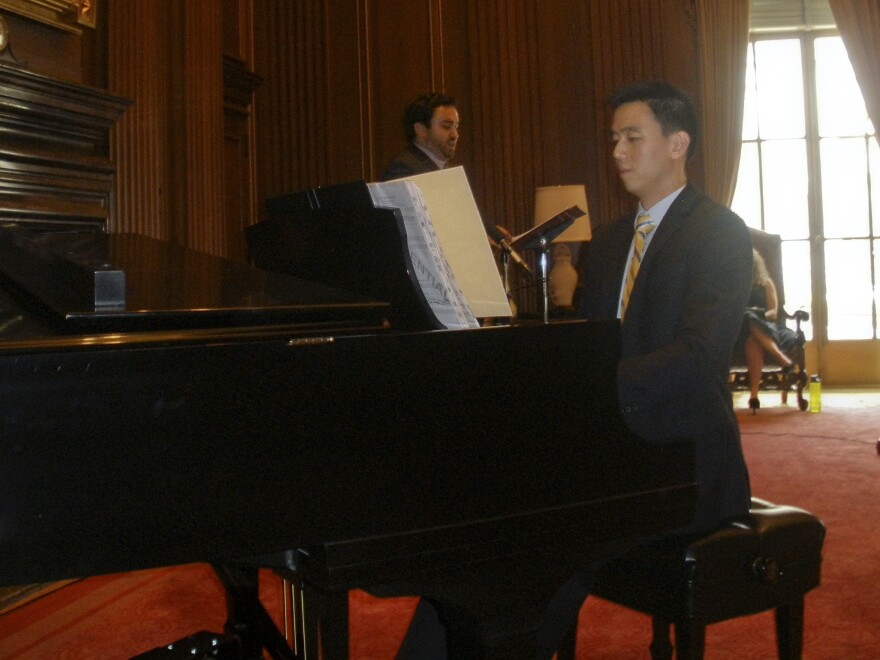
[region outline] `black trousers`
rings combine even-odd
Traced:
[[[421,599],[397,656],[397,660],[545,660],[551,660],[561,641],[577,624],[579,610],[590,592],[596,573],[605,564],[604,560],[592,564],[572,575],[554,592],[536,590],[533,584],[502,585],[483,579],[469,585],[479,591],[478,597],[436,593]]]

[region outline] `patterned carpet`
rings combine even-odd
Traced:
[[[754,416],[746,408],[746,399],[736,401],[755,495],[773,501],[798,505],[820,516],[828,527],[823,566],[823,584],[806,598],[805,660],[871,659],[880,657],[880,569],[876,557],[880,541],[876,521],[880,519],[880,459],[875,450],[880,431],[880,393],[841,393],[824,393],[821,414],[800,413],[794,404],[780,406],[778,393],[761,394],[763,408]],[[221,631],[224,618],[223,593],[209,568],[203,564],[84,579],[37,598],[0,615],[0,659],[124,659],[202,629]],[[581,611],[577,657],[610,660],[649,658],[650,624],[646,617],[591,597]],[[384,660],[393,657],[415,605],[414,599],[375,599],[360,591],[350,595],[353,660]],[[773,615],[766,613],[716,624],[708,629],[706,657],[710,660],[775,658]],[[269,573],[262,574],[262,595],[267,608],[277,616],[281,613],[279,581]]]

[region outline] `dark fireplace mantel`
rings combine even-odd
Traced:
[[[109,157],[109,131],[131,102],[126,99],[113,96],[99,89],[59,81],[13,66],[0,64],[0,221],[21,223],[40,230],[82,228],[107,229],[111,219],[113,179],[115,168]]]

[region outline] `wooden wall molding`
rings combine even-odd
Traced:
[[[186,237],[184,244],[218,256],[224,255],[226,246],[224,227],[224,123],[223,112],[224,94],[222,8],[218,3],[203,3],[184,0],[177,8],[180,12],[180,32],[175,46],[181,49],[180,59],[173,65],[180,68],[179,104],[175,103],[171,113],[177,127],[184,129],[174,150],[185,154],[185,165],[176,178],[178,198],[185,201],[178,226]]]
[[[133,106],[113,131],[112,152],[118,165],[117,188],[117,221],[113,229],[117,231],[128,231],[161,239],[169,239],[172,234],[171,222],[173,202],[170,192],[171,162],[180,155],[175,153],[169,141],[170,107],[169,73],[171,66],[166,34],[170,18],[166,7],[154,2],[134,2],[117,12],[119,5],[110,4],[107,8],[108,32],[107,56],[108,84],[110,91],[133,99]]]
[[[328,155],[332,146],[326,131],[327,116],[330,112],[327,101],[327,80],[325,3],[272,1],[261,4],[254,16],[254,32],[262,37],[255,41],[254,71],[266,81],[255,93],[255,107],[259,189],[261,198],[328,182]],[[350,95],[356,105],[358,96],[355,89]],[[357,123],[357,113],[346,119]]]
[[[217,2],[154,1],[107,5],[108,33],[108,83],[112,91],[128,96],[134,100],[132,110],[114,133],[114,155],[121,164],[119,182],[120,219],[119,228],[166,240],[214,254],[225,254],[224,208],[223,51],[222,6]]]
[[[128,106],[128,101],[100,90],[58,81],[15,67],[0,64],[0,134],[4,135],[0,153],[0,219],[17,221],[41,228],[89,227],[103,229],[111,222],[114,167],[108,152],[108,132]]]

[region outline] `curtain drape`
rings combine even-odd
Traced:
[[[705,178],[704,183],[705,192],[722,204],[729,205],[733,198],[741,150],[746,61],[749,38],[749,0],[733,0],[722,2],[715,0],[696,0],[697,30],[700,57],[699,68],[702,92],[701,136]]]
[[[880,129],[880,80],[877,76],[877,63],[880,59],[880,4],[861,0],[829,0],[830,7],[853,67],[857,81],[864,97],[868,114],[875,127],[875,137],[880,140],[876,132]]]

